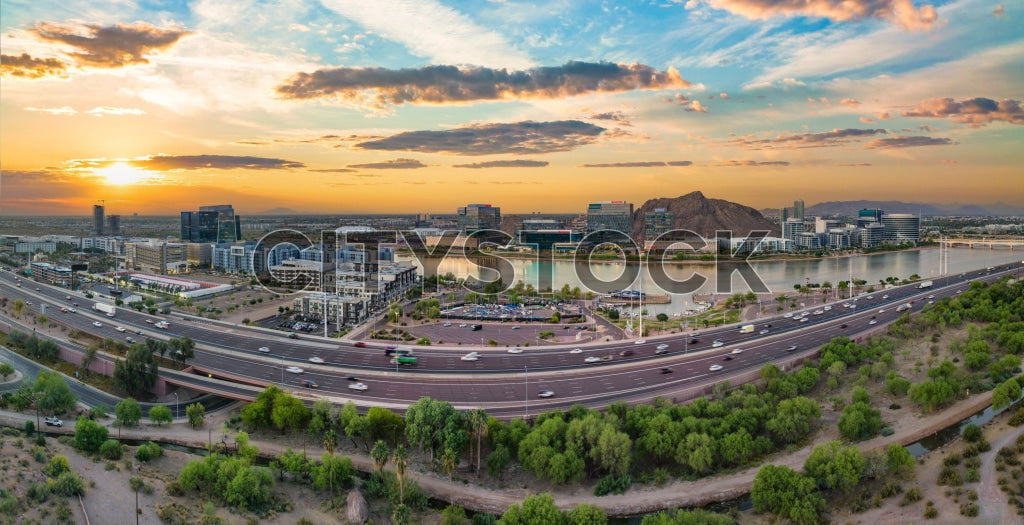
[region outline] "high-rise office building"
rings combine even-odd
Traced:
[[[587,217],[587,233],[604,230],[619,231],[628,236],[632,229],[632,221],[633,205],[623,200],[614,200],[588,204]]]
[[[216,205],[212,206],[202,206],[196,212],[186,211],[181,212],[180,224],[181,224],[180,236],[183,242],[233,242],[241,240],[240,216],[235,215],[232,205]]]
[[[108,229],[107,234],[111,236],[120,236],[120,215],[111,215],[107,217]]]
[[[467,234],[480,230],[496,230],[500,228],[501,220],[500,207],[493,206],[489,204],[468,204],[468,206],[457,208],[457,222],[460,228]]]
[[[97,236],[103,236],[105,231],[104,226],[104,205],[93,205],[93,234]]]
[[[653,241],[663,234],[673,229],[673,214],[665,208],[656,208],[645,215],[644,230],[644,240],[648,242]]]
[[[910,242],[916,244],[920,241],[920,218],[911,214],[883,214],[881,222],[884,227],[884,237],[886,242],[896,244],[900,244]]]
[[[793,212],[793,217],[803,220],[805,218],[804,213],[804,200],[795,200],[793,208],[794,214]]]
[[[787,219],[782,228],[783,234],[783,238],[795,241],[798,235],[802,234],[804,231],[804,222],[802,219],[792,217]]]
[[[882,223],[883,210],[879,209],[861,209],[858,214],[857,225],[860,228],[866,227],[868,224],[875,223]]]

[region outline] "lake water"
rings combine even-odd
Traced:
[[[862,279],[878,287],[879,281],[889,277],[903,279],[915,274],[926,280],[940,275],[940,249],[935,247],[916,250],[810,260],[750,262],[750,266],[770,292],[792,291],[795,284],[830,282],[834,284],[841,280]],[[664,276],[658,276],[656,269],[644,267],[642,288],[645,293],[670,295],[671,303],[644,305],[650,315],[664,312],[675,316],[695,307],[695,301],[706,300],[712,296],[747,291],[753,288],[735,271],[730,278],[723,265],[686,262],[664,265]],[[640,289],[641,285],[636,276],[641,268],[635,263],[597,261],[581,267],[570,261],[540,261],[528,259],[504,259],[514,274],[513,282],[522,281],[542,290],[549,282],[552,289],[560,289],[564,284],[600,294],[619,289]],[[954,248],[946,250],[948,274],[956,274],[1024,259],[1024,251]],[[448,257],[441,261],[437,271],[441,274],[450,272],[461,278],[467,277],[492,279],[497,273],[479,265],[480,260]],[[668,286],[658,286],[667,278],[679,283],[695,277],[706,279],[700,287],[694,286],[691,291],[669,293]],[[406,256],[398,259],[412,262],[422,270],[422,265],[414,257]]]

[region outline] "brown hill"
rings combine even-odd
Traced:
[[[714,237],[716,230],[732,230],[734,237],[746,236],[751,230],[769,230],[771,235],[779,236],[780,231],[779,226],[769,221],[759,212],[753,208],[721,199],[708,199],[699,190],[685,195],[674,198],[661,198],[649,200],[633,212],[632,223],[632,234],[635,239],[643,238],[645,215],[657,208],[664,208],[673,214],[673,228],[693,231],[707,238]]]

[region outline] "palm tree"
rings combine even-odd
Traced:
[[[334,465],[333,456],[337,443],[337,435],[333,429],[328,429],[324,436],[323,446],[327,451],[330,463],[329,482],[331,501],[332,508],[334,504],[333,483],[333,471]]]
[[[396,469],[396,475],[399,481],[400,497],[400,504],[404,504],[404,478],[408,461],[408,456],[405,448],[401,445],[396,447],[392,460]]]
[[[458,456],[455,450],[446,447],[442,455],[442,468],[449,476],[450,484],[453,480],[453,474],[457,467],[458,461]]]
[[[488,416],[485,410],[480,408],[469,411],[467,414],[467,421],[469,425],[471,433],[476,436],[476,459],[475,463],[476,473],[479,475],[481,460],[481,442],[483,435],[487,433]]]
[[[387,464],[390,454],[389,448],[387,444],[384,440],[378,440],[372,449],[371,454],[376,469],[378,473],[381,473]]]

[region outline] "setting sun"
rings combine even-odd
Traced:
[[[97,169],[96,173],[104,176],[108,185],[129,185],[141,182],[148,178],[148,173],[120,162],[105,168]]]

